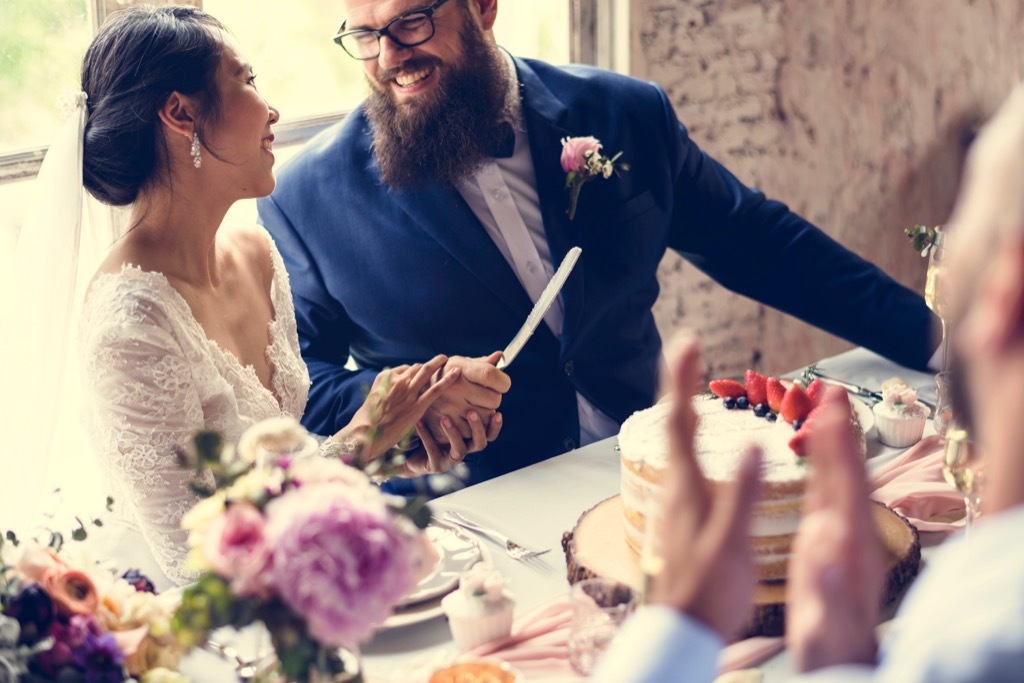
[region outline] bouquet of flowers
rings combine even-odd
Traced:
[[[151,581],[132,569],[117,577],[82,554],[64,546],[62,534],[51,533],[49,546],[35,541],[22,542],[10,531],[0,543],[0,555],[3,559],[0,569],[0,683],[20,681],[58,681],[70,683],[119,683],[136,679],[146,683],[170,683],[186,680],[175,672],[183,651],[171,630],[171,620],[179,603],[176,594],[155,595]],[[76,540],[85,537],[83,526],[74,533]]]
[[[189,511],[181,522],[189,535],[191,569],[206,572],[198,582],[185,590],[182,603],[173,620],[173,629],[186,647],[206,644],[212,631],[222,627],[240,628],[259,621],[269,630],[280,673],[290,680],[304,681],[336,676],[345,666],[338,650],[351,650],[363,642],[438,559],[422,531],[431,518],[423,500],[408,501],[383,494],[365,473],[341,460],[317,455],[315,442],[293,418],[281,417],[259,423],[243,434],[236,449],[214,433],[200,433],[181,458],[196,470],[193,487],[206,497]]]

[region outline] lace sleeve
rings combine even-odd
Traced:
[[[83,376],[87,423],[99,458],[115,486],[115,494],[126,498],[115,503],[135,517],[157,561],[169,578],[181,585],[198,577],[185,571],[186,535],[180,528],[181,517],[198,499],[187,488],[188,472],[178,467],[172,448],[186,443],[193,433],[204,427],[204,415],[190,365],[180,345],[169,333],[143,314],[132,320],[104,320],[99,329],[83,330]]]

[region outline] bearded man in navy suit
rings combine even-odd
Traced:
[[[301,347],[313,381],[304,424],[317,433],[332,433],[349,420],[379,370],[447,353],[463,375],[418,428],[432,447],[428,470],[445,469],[467,451],[472,481],[481,481],[614,434],[625,417],[654,401],[662,345],[651,310],[659,289],[655,271],[668,246],[725,286],[911,367],[925,367],[931,353],[931,316],[920,297],[848,251],[781,204],[746,186],[692,142],[660,87],[591,67],[557,68],[543,62],[513,58],[496,46],[492,31],[498,0],[345,0],[347,16],[335,42],[365,66],[372,94],[346,121],[322,133],[280,171],[276,192],[259,202],[260,217],[283,253],[291,279]],[[586,184],[571,220],[560,157],[564,137],[595,136],[630,169]],[[563,256],[577,244],[584,252],[558,300],[506,374],[495,367],[499,349],[512,339]]]

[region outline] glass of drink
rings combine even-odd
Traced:
[[[949,302],[947,290],[949,285],[945,280],[945,275],[948,263],[948,253],[945,246],[946,242],[943,229],[939,226],[936,230],[933,244],[929,252],[929,264],[927,272],[924,296],[926,304],[940,320],[942,333],[941,347],[942,351],[941,356],[942,360],[941,371],[946,372],[948,365],[948,337],[947,322]]]
[[[951,384],[953,380],[952,373],[948,372],[941,372],[936,375],[937,398],[933,420],[934,430],[941,436],[946,437],[948,430],[955,421],[953,412],[952,393]]]
[[[572,618],[568,639],[568,652],[570,664],[577,673],[586,676],[592,672],[599,658],[615,638],[621,625],[636,607],[636,595],[632,588],[612,580],[601,578],[594,578],[577,582],[570,590],[570,603],[572,610]]]
[[[984,483],[984,472],[979,452],[975,444],[964,429],[954,426],[947,431],[943,473],[946,481],[964,496],[966,514],[965,519],[965,533],[969,535],[972,524],[979,513],[981,491]]]

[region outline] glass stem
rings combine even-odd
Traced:
[[[947,325],[945,318],[941,316],[940,320],[942,333],[941,348],[942,349],[941,356],[941,371],[946,373],[948,366],[948,342],[949,344]]]

